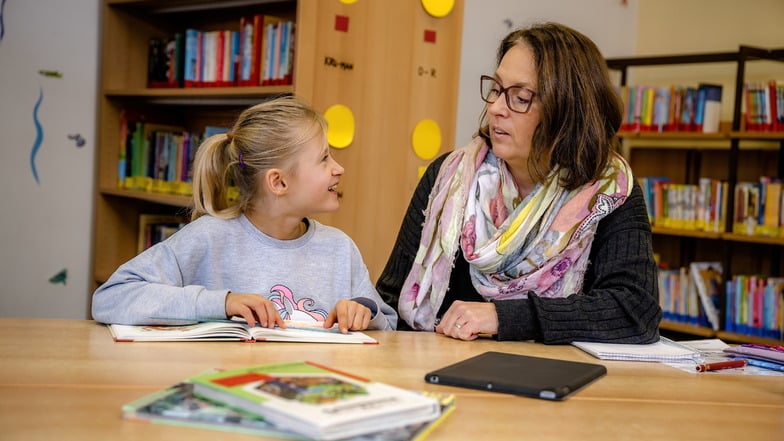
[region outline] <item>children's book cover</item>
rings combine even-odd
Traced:
[[[127,420],[139,421],[242,433],[287,439],[302,440],[308,439],[295,432],[285,430],[276,426],[262,417],[201,398],[193,393],[193,384],[184,382],[141,398],[122,407],[123,417]],[[428,392],[420,392],[438,400],[441,407],[441,417],[431,422],[404,425],[390,429],[365,435],[345,439],[345,441],[421,441],[452,413],[456,403],[454,394]]]
[[[332,440],[363,435],[406,425],[429,422],[438,418],[442,409],[437,399],[379,382],[375,382],[311,362],[298,362],[257,366],[221,372],[198,375],[190,379],[196,395],[261,416],[282,428],[297,432],[310,438]]]

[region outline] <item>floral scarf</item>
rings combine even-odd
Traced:
[[[529,291],[543,297],[563,297],[580,292],[593,238],[599,221],[623,203],[631,192],[633,180],[629,165],[616,153],[600,179],[570,191],[558,186],[557,170],[542,184],[537,185],[525,199],[520,202],[513,180],[504,162],[495,157],[484,141],[477,137],[469,145],[450,154],[441,166],[429,199],[419,247],[413,266],[404,283],[398,305],[401,317],[415,329],[430,330],[434,328],[436,315],[444,299],[458,245],[468,261],[473,285],[486,300],[518,299],[527,297]]]

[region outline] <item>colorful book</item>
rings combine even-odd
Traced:
[[[350,331],[344,334],[340,332],[337,325],[330,328],[323,328],[322,322],[315,322],[311,323],[292,321],[286,321],[287,328],[268,328],[257,326],[252,327],[241,321],[226,320],[195,323],[180,325],[139,325],[138,326],[113,324],[107,326],[116,342],[138,342],[142,341],[153,342],[184,341],[235,341],[258,342],[295,342],[320,343],[378,344],[378,341],[364,333],[357,331]]]
[[[719,315],[721,286],[723,281],[722,272],[722,266],[720,262],[693,262],[689,264],[690,282],[698,295],[705,315],[709,324],[714,330],[718,330],[720,325],[719,319]]]
[[[719,132],[721,111],[722,85],[718,84],[714,84],[700,83],[698,87],[698,95],[699,99],[698,106],[698,129],[705,133],[714,133]]]
[[[280,428],[261,417],[250,413],[235,409],[202,398],[193,394],[193,384],[184,382],[141,398],[123,406],[123,417],[127,420],[192,427],[288,439],[307,440],[301,434]],[[453,394],[429,392],[420,392],[424,395],[437,399],[441,407],[441,415],[435,421],[405,425],[367,435],[344,439],[354,441],[370,441],[374,440],[397,441],[421,441],[448,417],[454,411],[456,400]]]
[[[756,359],[780,364],[784,366],[784,346],[779,345],[757,344],[742,344],[725,349],[723,351],[735,357],[740,357]]]
[[[194,376],[187,381],[194,383],[194,392],[197,396],[260,416],[281,428],[292,431],[313,439],[334,440],[363,435],[397,428],[405,425],[427,423],[438,419],[441,414],[441,404],[437,399],[387,384],[366,379],[311,362],[296,362],[256,366]]]
[[[202,32],[195,29],[187,29],[185,32],[185,41],[184,60],[183,77],[184,87],[197,87],[201,81],[201,46]]]

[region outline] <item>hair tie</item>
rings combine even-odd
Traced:
[[[228,141],[231,142],[233,138],[233,133],[231,132],[226,132],[226,136]]]
[[[246,166],[243,158],[243,154],[241,150],[238,155],[238,158],[239,166],[241,169],[245,169]]]

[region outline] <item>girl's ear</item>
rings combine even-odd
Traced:
[[[273,168],[267,171],[264,175],[264,184],[271,193],[278,196],[282,195],[286,193],[288,188],[283,173],[280,169]]]

